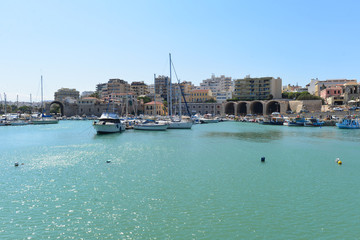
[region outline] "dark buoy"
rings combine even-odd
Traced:
[[[261,162],[265,162],[265,157],[262,157],[261,160]]]
[[[107,160],[106,163],[111,163],[111,161],[109,160]]]
[[[14,167],[17,167],[19,166],[19,163],[17,162],[16,161],[14,165],[16,166]]]

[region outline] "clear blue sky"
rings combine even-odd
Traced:
[[[129,82],[136,81],[144,81],[149,84],[153,82],[153,74],[169,74],[168,54],[171,53],[180,80],[192,81],[196,85],[213,74],[241,78],[249,74],[254,77],[270,76],[283,78],[283,85],[292,84],[306,85],[311,78],[328,79],[341,78],[358,79],[360,75],[360,1],[283,0],[214,1],[204,0],[131,1],[109,0],[86,1],[76,0],[1,0],[0,8],[0,94],[7,93],[8,100],[15,101],[17,93],[20,100],[29,101],[30,92],[34,101],[40,100],[40,75],[44,76],[44,98],[51,100],[55,91],[62,87],[75,88],[80,91],[94,90],[97,83],[107,82],[109,78],[120,78]]]

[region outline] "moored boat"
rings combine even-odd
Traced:
[[[337,123],[336,122],[336,126],[340,129],[360,129],[360,120],[358,119],[344,118],[341,122]]]
[[[93,126],[97,132],[98,134],[107,133],[113,133],[125,131],[126,127],[124,123],[121,122],[119,116],[115,113],[110,113],[106,112],[102,114],[98,121],[94,121]]]
[[[324,125],[324,121],[320,121],[319,119],[315,118],[309,118],[311,119],[307,119],[304,123],[304,126],[309,127],[320,127]]]
[[[136,123],[133,127],[134,130],[139,130],[156,131],[164,131],[168,128],[168,124],[155,122],[156,121],[148,121],[148,120],[141,123]]]
[[[193,124],[191,121],[179,120],[178,121],[174,120],[168,123],[168,129],[191,129]]]

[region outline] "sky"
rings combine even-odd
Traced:
[[[105,83],[111,78],[119,78],[129,82],[142,81],[152,85],[154,75],[169,75],[169,53],[171,53],[177,75],[181,81],[190,81],[196,85],[215,74],[228,76],[234,79],[243,78],[247,75],[254,77],[281,77],[283,85],[291,84],[305,86],[313,77],[321,80],[342,78],[359,79],[360,73],[360,1],[301,0],[220,0],[165,0],[135,0],[129,1],[110,0],[0,0],[0,100],[4,100],[4,92],[10,101],[30,101],[30,93],[33,101],[41,101],[41,76],[43,76],[44,100],[54,100],[54,92],[63,87],[74,88],[79,91],[94,91],[97,83]]]

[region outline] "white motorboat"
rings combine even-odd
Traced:
[[[126,125],[120,121],[120,120],[119,116],[115,113],[109,113],[107,112],[102,114],[98,121],[94,121],[93,125],[98,134],[105,133],[113,133],[125,131],[126,127]]]

